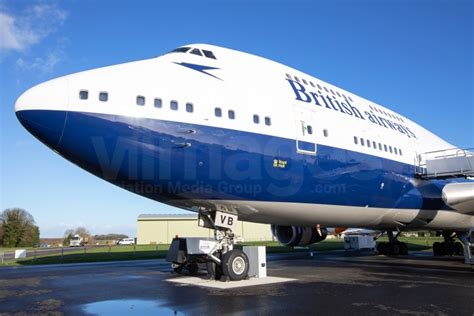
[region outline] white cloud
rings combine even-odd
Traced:
[[[65,48],[69,42],[67,38],[61,37],[50,44],[39,48],[34,51],[31,49],[34,45],[38,45],[50,35],[58,30],[60,26],[64,24],[68,14],[65,10],[58,8],[56,4],[42,3],[29,5],[28,7],[19,13],[11,14],[7,8],[0,2],[0,63],[3,62],[4,58],[12,53],[20,53],[13,65],[20,71],[42,75],[52,72],[57,64],[58,64],[66,57]]]
[[[38,43],[49,35],[57,30],[65,21],[67,17],[67,12],[59,8],[54,4],[49,4],[41,3],[29,7],[17,16],[7,13],[4,7],[0,7],[0,52],[3,54],[9,51],[23,52],[32,46]]]
[[[46,4],[42,3],[33,5],[24,10],[21,14],[17,16],[7,13],[3,7],[0,7],[0,51],[23,51],[38,43],[50,34],[54,32],[63,24],[67,17],[67,12],[59,8],[53,4]]]
[[[16,61],[16,66],[22,71],[29,71],[27,72],[33,71],[38,72],[44,74],[51,72],[54,68],[63,58],[64,53],[62,47],[57,47],[55,50],[48,52],[45,56],[41,57],[34,57],[32,60],[20,57]]]

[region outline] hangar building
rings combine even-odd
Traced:
[[[169,244],[176,235],[183,237],[214,237],[214,230],[203,228],[198,226],[198,218],[197,214],[141,214],[137,220],[137,244]],[[236,235],[242,237],[244,241],[269,241],[273,240],[270,225],[238,221],[237,228],[233,231]]]

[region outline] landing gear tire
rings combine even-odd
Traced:
[[[182,274],[183,270],[183,268],[184,267],[181,266],[173,268],[173,271],[178,274]]]
[[[379,254],[384,255],[395,255],[393,256],[400,255],[407,255],[408,253],[408,248],[406,243],[397,241],[392,243],[381,242],[377,244],[377,250]]]
[[[400,255],[408,255],[408,247],[406,243],[402,242],[400,242],[399,245],[400,251]]]
[[[462,243],[458,242],[455,242],[453,246],[453,251],[455,255],[460,255],[460,256],[464,254],[464,249]]]
[[[198,274],[199,270],[199,267],[197,263],[191,263],[187,265],[187,269],[189,274],[193,276]]]
[[[237,281],[245,279],[248,277],[249,263],[248,257],[243,251],[236,249],[226,252],[222,259],[222,270],[224,275],[228,277],[232,281]]]
[[[433,255],[436,256],[443,256],[444,254],[444,248],[441,244],[440,242],[436,242],[434,243],[433,244]]]
[[[392,255],[399,255],[400,253],[400,246],[398,242],[393,242],[395,243],[389,243],[388,248],[389,254]]]
[[[381,243],[378,243],[376,247],[377,247],[377,251],[380,255],[384,255],[388,254],[387,248],[388,244],[384,242],[379,242]]]

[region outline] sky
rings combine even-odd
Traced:
[[[136,217],[143,213],[177,213],[182,211],[128,192],[91,175],[60,157],[35,139],[18,123],[14,112],[15,101],[23,91],[37,84],[55,77],[98,67],[158,56],[176,47],[192,43],[207,43],[253,53],[288,65],[382,105],[410,118],[454,145],[464,148],[474,147],[474,21],[474,1],[453,0],[393,0],[249,1],[142,1],[73,0],[66,1],[0,0],[0,137],[1,141],[0,170],[0,208],[22,207],[32,214],[40,228],[42,237],[61,237],[66,229],[84,226],[94,234],[121,233],[136,236]]]

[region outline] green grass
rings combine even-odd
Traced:
[[[71,252],[67,252],[62,256],[57,254],[40,256],[21,259],[15,262],[4,263],[3,265],[32,265],[49,264],[97,262],[126,260],[153,259],[165,258],[169,245],[140,245],[136,246],[116,246],[92,248],[87,248],[85,252],[83,248]],[[248,242],[236,245],[236,248],[240,248],[245,245],[257,246],[258,245],[267,247],[267,253],[283,253],[304,252],[310,250],[320,252],[338,250],[344,249],[344,243],[342,239],[329,239],[319,243],[314,244],[308,247],[300,248],[285,247],[276,242],[271,241],[267,242]],[[399,240],[407,243],[409,250],[416,251],[431,250],[432,244],[436,241],[442,241],[442,239],[437,237],[401,237]],[[380,238],[379,241],[387,241],[387,238]],[[12,252],[12,249],[7,250]]]

